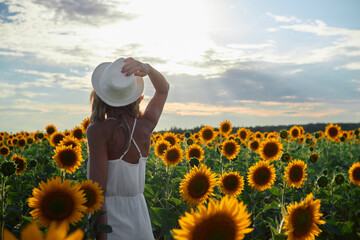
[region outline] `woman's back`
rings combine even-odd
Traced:
[[[137,122],[141,122],[134,119],[130,136],[130,147],[124,151],[117,151],[117,148],[122,148],[121,143],[124,136],[120,135],[122,131],[117,131],[118,127],[114,122],[117,123],[117,119],[108,119],[103,122],[101,127],[105,128],[104,134],[112,132],[108,130],[114,129],[113,133],[113,137],[109,139],[108,150],[114,157],[119,154],[122,154],[117,158],[108,160],[107,182],[105,200],[107,209],[111,210],[107,212],[108,224],[112,226],[113,232],[108,235],[108,239],[153,239],[151,224],[146,203],[143,194],[145,182],[145,171],[147,156],[143,156],[141,151],[135,139],[135,133],[138,125]],[[142,147],[146,146],[146,141],[141,141]],[[89,159],[88,166],[88,171],[90,168],[90,163],[91,159]]]

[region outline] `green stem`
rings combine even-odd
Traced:
[[[2,176],[1,177],[1,204],[0,215],[2,219],[0,223],[0,240],[2,240],[5,238],[3,237],[4,227],[5,223],[3,219],[4,219],[5,205],[5,191],[6,177]]]

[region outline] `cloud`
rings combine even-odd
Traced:
[[[4,49],[2,51],[0,48],[0,55],[7,56],[19,57],[23,57],[25,55],[22,53],[17,51],[13,51]]]
[[[0,98],[7,99],[16,96],[16,99],[19,99],[21,96],[29,98],[34,98],[38,96],[46,96],[49,94],[45,93],[37,92],[27,91],[23,89],[27,88],[33,84],[31,83],[26,83],[26,82],[22,84],[23,83],[17,84],[10,84],[6,82],[0,82]],[[23,101],[26,101],[24,98]]]
[[[122,6],[128,2],[100,1],[102,0],[35,0],[35,3],[46,7],[46,8],[55,12],[55,19],[63,18],[65,20],[73,21],[88,25],[92,25],[99,26],[105,24],[111,23],[122,20],[131,20],[135,18],[135,15],[118,10]]]
[[[43,113],[41,114],[56,113],[56,114],[65,113],[70,115],[74,115],[89,114],[90,112],[90,107],[88,106],[77,104],[69,104],[65,105],[61,104],[51,104],[51,105],[44,103],[34,102],[31,104],[29,104],[25,102],[24,104],[20,104],[13,106],[0,106],[0,111],[5,113],[4,114],[26,113],[33,112]]]
[[[193,102],[185,103],[173,102],[166,103],[164,110],[164,114],[173,114],[183,116],[211,116],[224,114],[228,113],[238,115],[238,116],[245,115],[249,115],[259,117],[274,117],[272,116],[282,117],[291,116],[319,118],[329,115],[333,115],[338,114],[345,110],[340,109],[330,108],[326,109],[320,108],[322,109],[304,108],[303,105],[305,103],[300,103],[293,105],[290,103],[285,105],[290,109],[278,109],[280,110],[265,108],[255,108],[252,106],[243,107],[239,106],[233,106],[215,105],[205,104]],[[309,106],[315,106],[314,104]]]
[[[285,23],[291,22],[295,22],[299,23],[303,21],[294,16],[289,16],[291,17],[285,16],[275,15],[271,13],[267,12],[269,13],[266,13],[266,15],[271,17],[277,22],[287,22]]]
[[[17,69],[14,71],[26,75],[33,75],[41,77],[39,78],[35,78],[35,80],[31,82],[26,82],[21,84],[21,88],[34,87],[51,87],[60,86],[66,89],[73,89],[87,91],[91,90],[90,78],[91,80],[90,71],[83,76],[69,76],[64,73],[58,73],[44,72],[32,70]]]
[[[352,70],[360,70],[360,62],[350,62],[352,63],[348,63],[348,64],[337,67],[335,67],[335,70],[343,69]]]

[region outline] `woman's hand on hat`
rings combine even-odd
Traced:
[[[127,76],[129,76],[132,74],[134,74],[136,76],[144,77],[144,76],[148,75],[150,67],[150,65],[149,64],[145,64],[130,57],[124,60],[125,64],[123,67],[121,72]]]

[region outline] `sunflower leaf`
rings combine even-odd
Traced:
[[[104,224],[99,224],[97,227],[97,229],[96,233],[111,233],[113,231],[111,226],[109,225]]]

